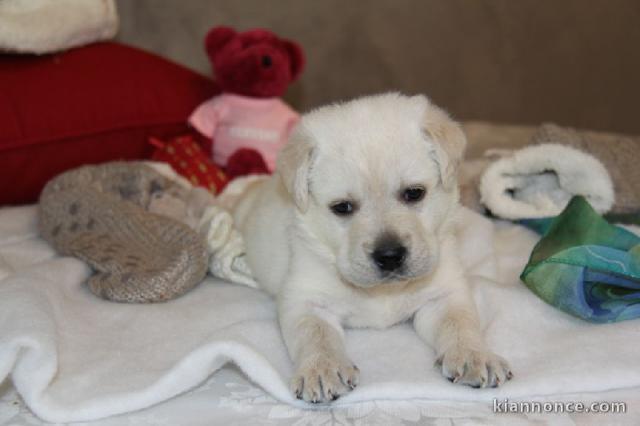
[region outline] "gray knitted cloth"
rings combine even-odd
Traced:
[[[179,199],[187,198],[186,190],[141,162],[130,162],[81,167],[62,174],[50,181],[41,192],[39,210],[39,223],[41,235],[61,253],[77,257],[89,264],[96,272],[87,282],[91,291],[100,297],[119,302],[145,303],[166,301],[178,297],[198,284],[206,275],[208,264],[208,254],[204,238],[179,220],[150,212],[153,201],[167,194]]]

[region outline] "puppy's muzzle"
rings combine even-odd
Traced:
[[[371,256],[376,266],[383,272],[391,272],[396,271],[401,268],[404,264],[408,254],[407,248],[401,243],[397,237],[393,236],[383,236],[376,244],[375,249],[372,253]]]

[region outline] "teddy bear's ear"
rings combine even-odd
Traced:
[[[304,67],[305,63],[305,57],[301,47],[297,43],[287,40],[282,40],[283,45],[289,55],[291,63],[291,75],[292,81],[297,79],[302,71]]]
[[[224,26],[215,27],[210,29],[205,38],[205,49],[210,59],[213,59],[213,56],[227,43],[237,34],[236,31],[229,27]]]

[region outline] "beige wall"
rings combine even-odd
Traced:
[[[586,128],[640,133],[640,0],[245,0],[119,0],[122,23],[119,39],[165,55],[204,73],[210,73],[202,47],[202,38],[210,26],[223,24],[245,29],[258,26],[270,28],[282,35],[298,40],[307,52],[308,66],[301,80],[290,89],[287,98],[296,107],[304,110],[317,105],[362,94],[390,90],[399,90],[412,93],[424,92],[459,118],[536,124],[546,120]]]

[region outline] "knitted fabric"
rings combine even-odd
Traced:
[[[203,279],[207,271],[209,256],[204,238],[184,223],[171,216],[183,217],[187,213],[179,202],[170,202],[189,198],[188,190],[142,163],[111,163],[95,166],[86,166],[66,172],[50,181],[41,192],[39,210],[39,224],[41,235],[61,253],[77,257],[89,264],[96,271],[87,283],[92,292],[103,298],[119,302],[142,303],[167,301],[181,295],[195,286]],[[168,216],[156,214],[169,207],[173,209]]]

